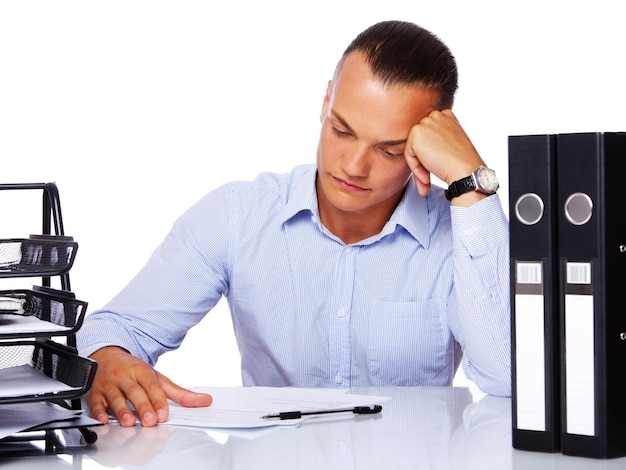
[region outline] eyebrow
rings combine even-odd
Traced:
[[[333,117],[339,121],[347,130],[354,134],[356,134],[355,132],[345,119],[338,113],[334,110],[331,109],[330,113],[331,113]],[[383,141],[377,143],[380,145],[391,146],[406,144],[407,139],[400,139],[396,140]]]

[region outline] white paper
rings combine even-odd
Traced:
[[[12,314],[0,313],[0,333],[5,334],[12,334],[31,333],[35,332],[40,333],[51,332],[68,331],[72,328],[59,325],[54,323],[42,320],[34,316],[28,316]]]
[[[11,312],[21,314],[25,313],[23,307],[26,299],[20,298],[6,297],[2,296],[0,299],[0,312],[6,311]]]
[[[299,419],[280,420],[276,419],[263,419],[262,416],[288,411],[311,411],[353,408],[357,406],[370,406],[389,400],[387,397],[351,394],[344,391],[332,389],[317,389],[286,387],[211,387],[207,388],[193,388],[197,391],[212,394],[213,402],[209,407],[195,408],[186,408],[170,402],[168,425],[187,426],[210,428],[256,428],[260,427],[294,425],[311,418],[318,418],[318,416],[305,416]],[[325,417],[356,416],[350,413],[321,415]]]
[[[68,410],[56,405],[45,402],[32,402],[30,403],[8,404],[0,405],[0,439],[4,438],[20,431],[26,430],[36,426],[55,421],[70,419],[81,413],[81,410]]]
[[[75,390],[79,390],[81,387],[72,387],[49,377],[29,365],[24,365],[0,369],[0,397],[5,398],[10,398],[61,392]]]

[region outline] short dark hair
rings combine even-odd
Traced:
[[[373,25],[362,32],[352,41],[343,54],[339,66],[350,53],[357,51],[363,52],[374,75],[386,84],[413,84],[441,90],[440,109],[451,108],[454,100],[454,95],[457,89],[458,73],[455,59],[448,47],[433,33],[413,23],[401,21],[385,21]]]

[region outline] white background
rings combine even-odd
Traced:
[[[66,234],[73,236],[80,246],[71,277],[75,295],[89,302],[89,312],[103,305],[133,276],[168,231],[174,219],[203,194],[226,181],[252,178],[261,171],[286,171],[296,164],[314,161],[321,105],[327,82],[342,51],[357,33],[374,22],[390,19],[411,20],[433,31],[448,44],[457,58],[461,83],[454,110],[485,160],[500,174],[502,204],[508,205],[507,135],[600,131],[626,131],[625,55],[626,35],[619,1],[529,1],[521,2],[389,0],[243,1],[13,1],[0,2],[0,183],[56,182],[60,191]],[[183,385],[239,385],[238,355],[224,301],[187,338],[181,350],[164,355],[157,367]],[[23,237],[38,231],[39,215],[13,213],[5,206],[0,217],[0,238]]]

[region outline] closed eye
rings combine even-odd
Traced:
[[[404,152],[393,152],[389,150],[383,149],[381,149],[382,153],[386,156],[390,158],[399,158],[404,156]]]
[[[334,126],[332,126],[333,131],[338,135],[344,137],[351,136],[351,134],[349,131],[345,131]]]

